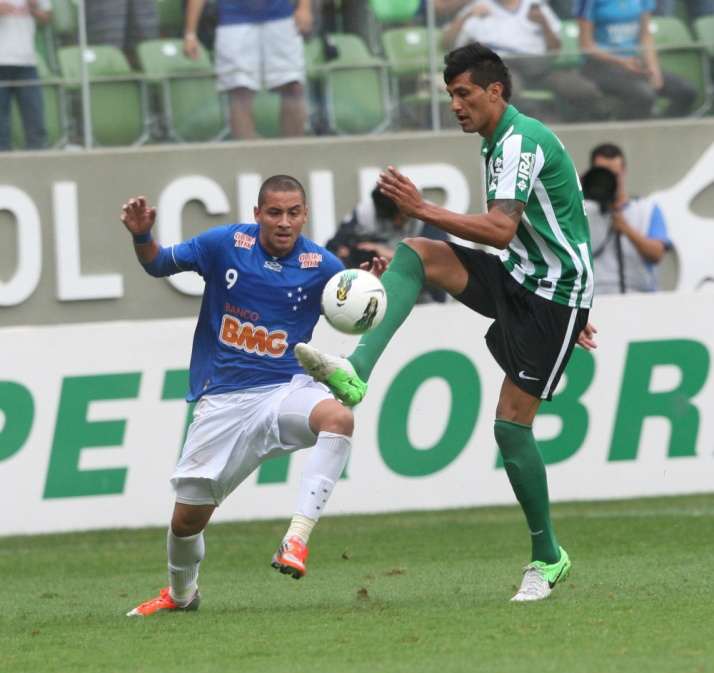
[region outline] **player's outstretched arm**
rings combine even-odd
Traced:
[[[597,329],[592,324],[588,322],[579,335],[576,343],[588,351],[598,347],[594,340],[594,336],[597,332]]]
[[[159,245],[150,234],[156,219],[156,206],[149,208],[144,195],[130,200],[121,207],[124,213],[120,218],[124,225],[134,238],[134,249],[140,263],[148,264],[156,258],[159,252]]]
[[[386,171],[381,172],[377,183],[382,193],[393,200],[402,212],[409,216],[429,224],[447,233],[463,239],[505,250],[515,235],[525,204],[516,200],[493,200],[488,202],[488,213],[462,214],[453,212],[424,200],[419,191],[412,181],[390,165]]]

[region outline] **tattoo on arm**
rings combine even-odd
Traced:
[[[488,210],[498,209],[512,220],[518,224],[524,211],[525,205],[522,201],[516,200],[496,199],[488,202]]]

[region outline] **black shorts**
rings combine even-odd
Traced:
[[[572,308],[541,297],[527,290],[510,275],[499,257],[483,250],[476,250],[453,243],[449,243],[469,274],[469,281],[463,293],[456,298],[459,302],[479,313],[494,320],[485,337],[488,348],[509,379],[520,388],[535,397],[550,400],[570,357],[578,337],[588,320],[589,310]]]

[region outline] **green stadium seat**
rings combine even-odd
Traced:
[[[579,45],[579,27],[576,20],[569,19],[561,21],[561,29],[560,33],[561,41],[561,49],[559,53],[553,57],[553,66],[557,68],[575,68],[579,67],[581,60],[581,55]]]
[[[253,102],[253,113],[256,133],[263,138],[277,138],[282,137],[281,112],[281,96],[276,92],[265,90],[261,90],[256,93]]]
[[[48,137],[49,148],[61,148],[67,144],[67,120],[65,94],[64,86],[57,81],[57,76],[51,72],[43,56],[38,53],[38,73],[41,84],[44,104],[45,124]],[[11,104],[11,131],[13,144],[16,148],[21,149],[26,147],[23,127],[18,105],[14,97]]]
[[[56,44],[56,48],[63,46],[75,45],[79,42],[78,37],[78,12],[75,0],[52,0],[52,9],[50,25]]]
[[[422,119],[431,105],[429,33],[427,27],[415,26],[391,28],[382,33],[382,47],[387,61],[391,87],[392,117],[393,126],[398,129],[402,124],[402,116],[415,114]],[[444,52],[437,35],[436,46],[437,74],[441,74]],[[438,101],[440,105],[450,105],[450,97],[446,91],[438,90]]]
[[[373,14],[377,21],[383,24],[391,24],[404,23],[411,20],[414,16],[419,8],[421,0],[370,0],[369,4]]]
[[[388,112],[389,98],[385,61],[372,55],[366,43],[360,36],[353,34],[333,34],[329,37],[339,51],[337,57],[329,62],[325,60],[321,44],[317,39],[306,43],[306,58],[308,79],[314,84],[320,84],[329,132],[337,134],[357,134],[376,133],[385,129],[390,121]]]
[[[709,15],[700,17],[694,20],[693,25],[694,34],[696,38],[708,52],[710,58],[714,60],[714,15]]]
[[[216,88],[214,67],[207,49],[199,44],[199,56],[197,60],[188,59],[183,52],[183,40],[171,39],[146,40],[138,45],[137,55],[141,70],[148,76],[151,85],[160,89],[159,97],[162,116],[170,138],[180,142],[207,142],[220,140],[228,134],[222,97]]]
[[[184,25],[184,0],[156,0],[158,5],[159,25],[159,30],[160,34],[163,38],[182,37]]]
[[[120,49],[106,45],[91,45],[83,51],[78,47],[72,46],[59,48],[57,56],[61,75],[66,81],[67,90],[73,94],[77,104],[81,96],[81,83],[82,69],[80,58],[84,59],[89,79],[89,91],[93,142],[102,146],[141,145],[149,139],[146,89],[143,82],[132,70],[124,54]]]
[[[711,74],[708,54],[704,46],[694,41],[691,33],[683,21],[676,17],[653,16],[650,20],[650,30],[658,55],[659,64],[662,69],[671,71],[684,76],[691,80],[696,86],[698,93],[694,106],[693,116],[700,116],[708,112],[712,106]],[[655,114],[660,106],[656,105]]]

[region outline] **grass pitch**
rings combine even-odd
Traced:
[[[685,673],[714,672],[714,586],[712,570],[714,555],[714,494],[598,503],[557,504],[552,508],[558,536],[574,561],[570,578],[545,601],[532,604],[510,604],[530,552],[526,525],[517,506],[371,516],[324,517],[311,539],[307,576],[298,582],[271,569],[269,563],[285,529],[286,521],[213,524],[206,531],[207,555],[201,569],[202,605],[198,612],[125,618],[125,612],[155,595],[166,584],[165,529],[124,530],[41,536],[0,538],[0,672],[112,672],[371,673],[375,672],[594,673],[622,672]]]

